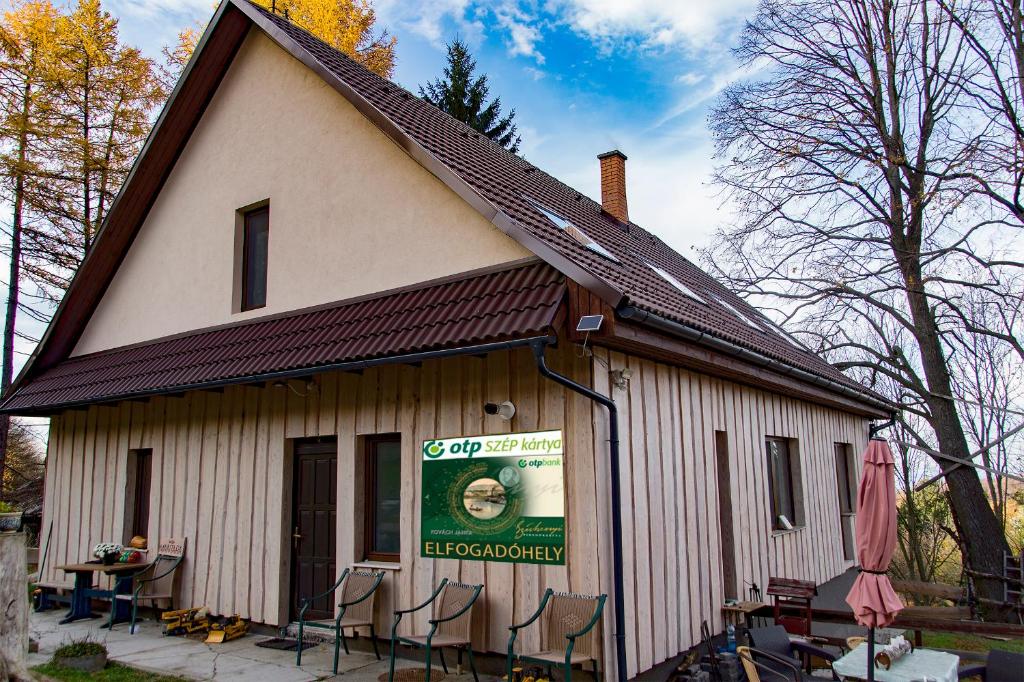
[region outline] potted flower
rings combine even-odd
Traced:
[[[93,547],[93,556],[101,560],[106,565],[113,565],[119,557],[123,549],[121,545],[114,543],[99,543]]]
[[[0,501],[0,532],[11,532],[15,533],[21,530],[23,513],[7,503]]]
[[[56,650],[52,661],[54,665],[90,673],[102,670],[107,665],[107,650],[103,644],[90,640],[87,635],[84,639],[77,640],[73,639]]]

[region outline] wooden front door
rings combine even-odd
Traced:
[[[295,444],[294,457],[292,533],[291,617],[297,618],[302,599],[326,592],[336,580],[336,526],[337,448],[335,439],[318,439],[310,441],[300,441]],[[314,602],[306,615],[306,620],[334,618],[334,595],[329,595]]]

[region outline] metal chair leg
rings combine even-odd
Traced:
[[[431,656],[431,647],[428,640],[426,648],[426,661],[425,682],[430,682],[431,678],[432,663]]]
[[[135,631],[137,616],[137,600],[135,595],[133,593],[132,602],[132,610],[130,624],[129,634],[134,635]]]
[[[347,643],[347,638],[345,637],[344,628],[339,628],[339,634],[347,656],[351,654],[350,653]]]
[[[296,666],[301,666],[301,660],[303,647],[302,646],[304,626],[304,620],[300,618],[297,631],[296,662]]]
[[[394,671],[395,661],[395,638],[393,630],[391,641],[390,652],[389,673],[388,682],[393,682]]]
[[[370,625],[370,635],[373,646],[374,652],[377,660],[381,660],[381,656],[378,649],[378,645],[375,630],[373,625]]]
[[[340,648],[339,639],[343,638],[342,628],[336,625],[335,632],[333,671],[336,676],[339,662],[339,656]]]
[[[471,645],[467,646],[467,652],[471,668],[475,682],[479,682],[476,666],[475,668],[475,661]],[[507,682],[511,682],[511,678],[510,680]]]
[[[442,666],[444,672],[447,675],[449,671],[448,670],[445,659],[443,653],[443,648],[439,648],[438,653]]]

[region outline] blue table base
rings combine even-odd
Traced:
[[[93,588],[92,583],[93,571],[75,571],[75,582],[70,599],[70,609],[67,615],[61,620],[59,624],[67,624],[78,620],[98,618],[102,615],[93,612],[91,602],[93,598],[110,600],[114,615],[113,621],[99,627],[106,628],[110,625],[129,621],[131,613],[130,601],[114,598],[115,594],[126,595],[132,595],[133,581],[129,579],[114,579],[115,590],[105,590]]]

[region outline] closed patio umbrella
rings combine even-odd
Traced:
[[[894,465],[892,454],[886,440],[872,438],[863,456],[863,465],[858,491],[856,526],[856,544],[860,571],[846,599],[853,610],[857,622],[869,628],[867,680],[874,680],[874,628],[888,626],[903,607],[886,574],[897,543],[897,519]]]

